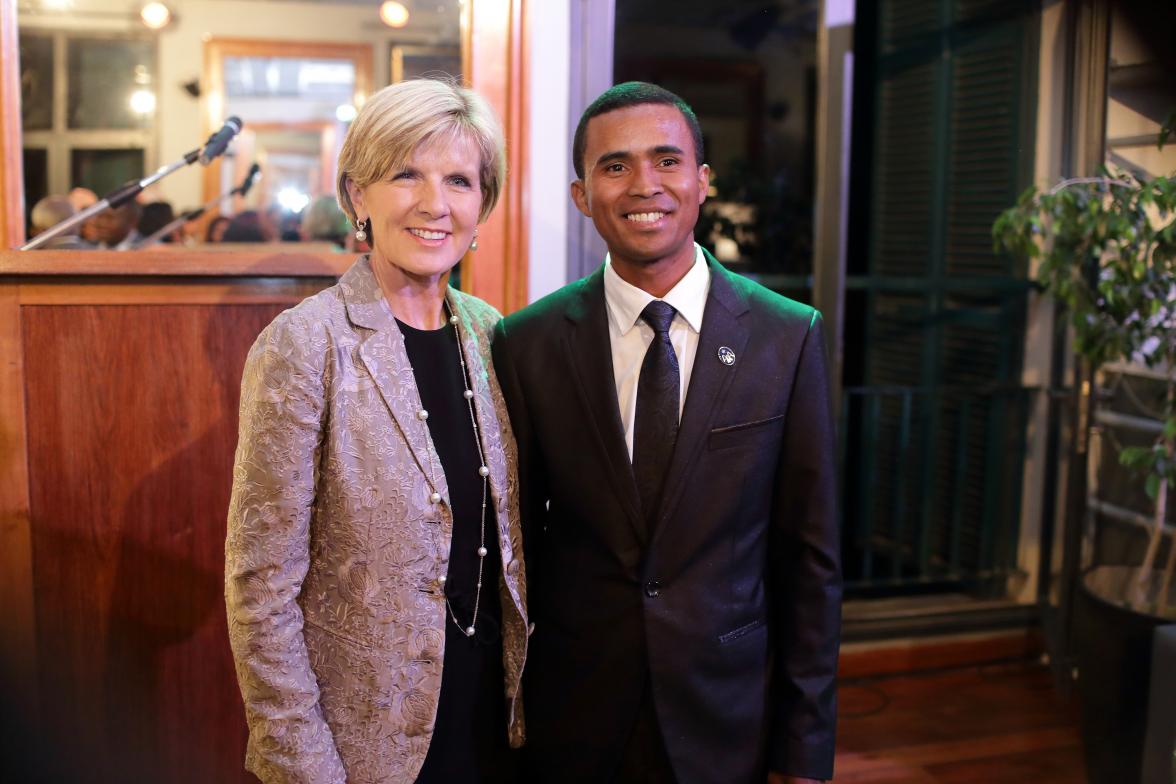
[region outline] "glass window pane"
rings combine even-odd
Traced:
[[[22,118],[22,128],[27,131],[36,130],[48,130],[52,128],[52,116],[54,81],[53,62],[53,41],[51,37],[22,34],[19,41]]]
[[[749,3],[682,3],[675,0],[615,0],[614,81],[641,80],[657,83],[680,95],[696,111],[704,137],[705,159],[712,166],[711,189],[696,227],[695,238],[728,267],[786,295],[806,302],[811,300],[816,101],[817,28],[819,3],[777,0]]]
[[[87,129],[138,129],[151,127],[155,108],[154,82],[155,78],[154,43],[148,39],[69,39],[67,44],[68,74],[68,124],[70,128]]]
[[[226,114],[247,117],[251,123],[280,122],[335,121],[337,107],[353,103],[356,77],[355,66],[351,61],[317,58],[228,56],[224,62]]]
[[[105,149],[76,149],[71,150],[71,187],[87,187],[102,196],[128,180],[141,178],[144,174],[144,150],[139,148]]]
[[[28,227],[29,219],[33,206],[42,198],[48,195],[48,161],[46,148],[29,148],[25,147],[23,151],[23,171],[26,219],[26,227]]]

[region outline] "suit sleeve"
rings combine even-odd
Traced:
[[[836,684],[842,594],[835,466],[835,440],[821,317],[814,312],[798,362],[786,419],[772,526],[772,583],[778,626],[776,647],[773,740],[770,762],[773,770],[797,776],[821,779],[832,778],[836,714]]]
[[[267,784],[343,784],[347,776],[319,703],[319,691],[303,635],[303,616],[297,601],[309,564],[309,533],[316,483],[321,425],[325,408],[323,372],[304,356],[307,338],[281,321],[264,330],[248,356],[242,382],[239,435],[228,520],[225,591],[230,640],[250,734],[245,766]]]
[[[512,357],[507,332],[507,319],[496,324],[492,346],[492,352],[495,369],[507,407],[511,425],[517,443],[521,526],[523,531],[525,565],[531,581],[535,582],[536,569],[540,566],[532,557],[537,537],[541,536],[545,522],[547,496],[544,464],[537,443],[522,384]]]

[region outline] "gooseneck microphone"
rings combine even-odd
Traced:
[[[259,164],[255,162],[252,165],[240,186],[234,190],[236,194],[243,197],[247,195],[249,191],[257,180],[260,179],[261,168]]]
[[[215,158],[224,152],[232,138],[241,130],[243,123],[239,117],[233,116],[227,119],[222,127],[210,136],[202,149],[194,149],[186,153],[178,160],[160,167],[156,172],[139,180],[132,180],[116,188],[96,203],[72,215],[21,246],[20,250],[33,250],[104,210],[117,207],[137,197],[145,188],[182,167],[199,161],[202,165],[207,165]],[[251,169],[248,182],[251,186],[257,174]]]
[[[225,120],[221,128],[211,135],[206,142],[199,156],[199,162],[203,165],[207,165],[213,159],[223,153],[229,143],[241,130],[243,123],[238,116],[231,116]]]
[[[186,223],[202,216],[206,210],[235,195],[244,197],[255,183],[261,178],[261,166],[255,162],[250,168],[239,186],[233,188],[218,196],[201,206],[182,214],[152,234],[142,238],[133,248],[140,249],[150,247]]]

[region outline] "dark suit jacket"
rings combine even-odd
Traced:
[[[534,629],[524,679],[530,763],[542,782],[603,782],[613,776],[648,678],[671,762],[680,782],[763,783],[768,769],[824,779],[832,775],[841,591],[831,413],[820,314],[729,272],[708,256],[712,276],[695,363],[656,526],[646,531],[621,425],[613,373],[601,269],[500,322],[493,346],[496,366],[519,445],[523,527]],[[737,360],[728,366],[718,359],[720,347],[732,349]]]

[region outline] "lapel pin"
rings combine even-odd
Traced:
[[[718,359],[725,365],[730,366],[734,364],[736,360],[736,356],[732,349],[723,345],[718,351]]]

